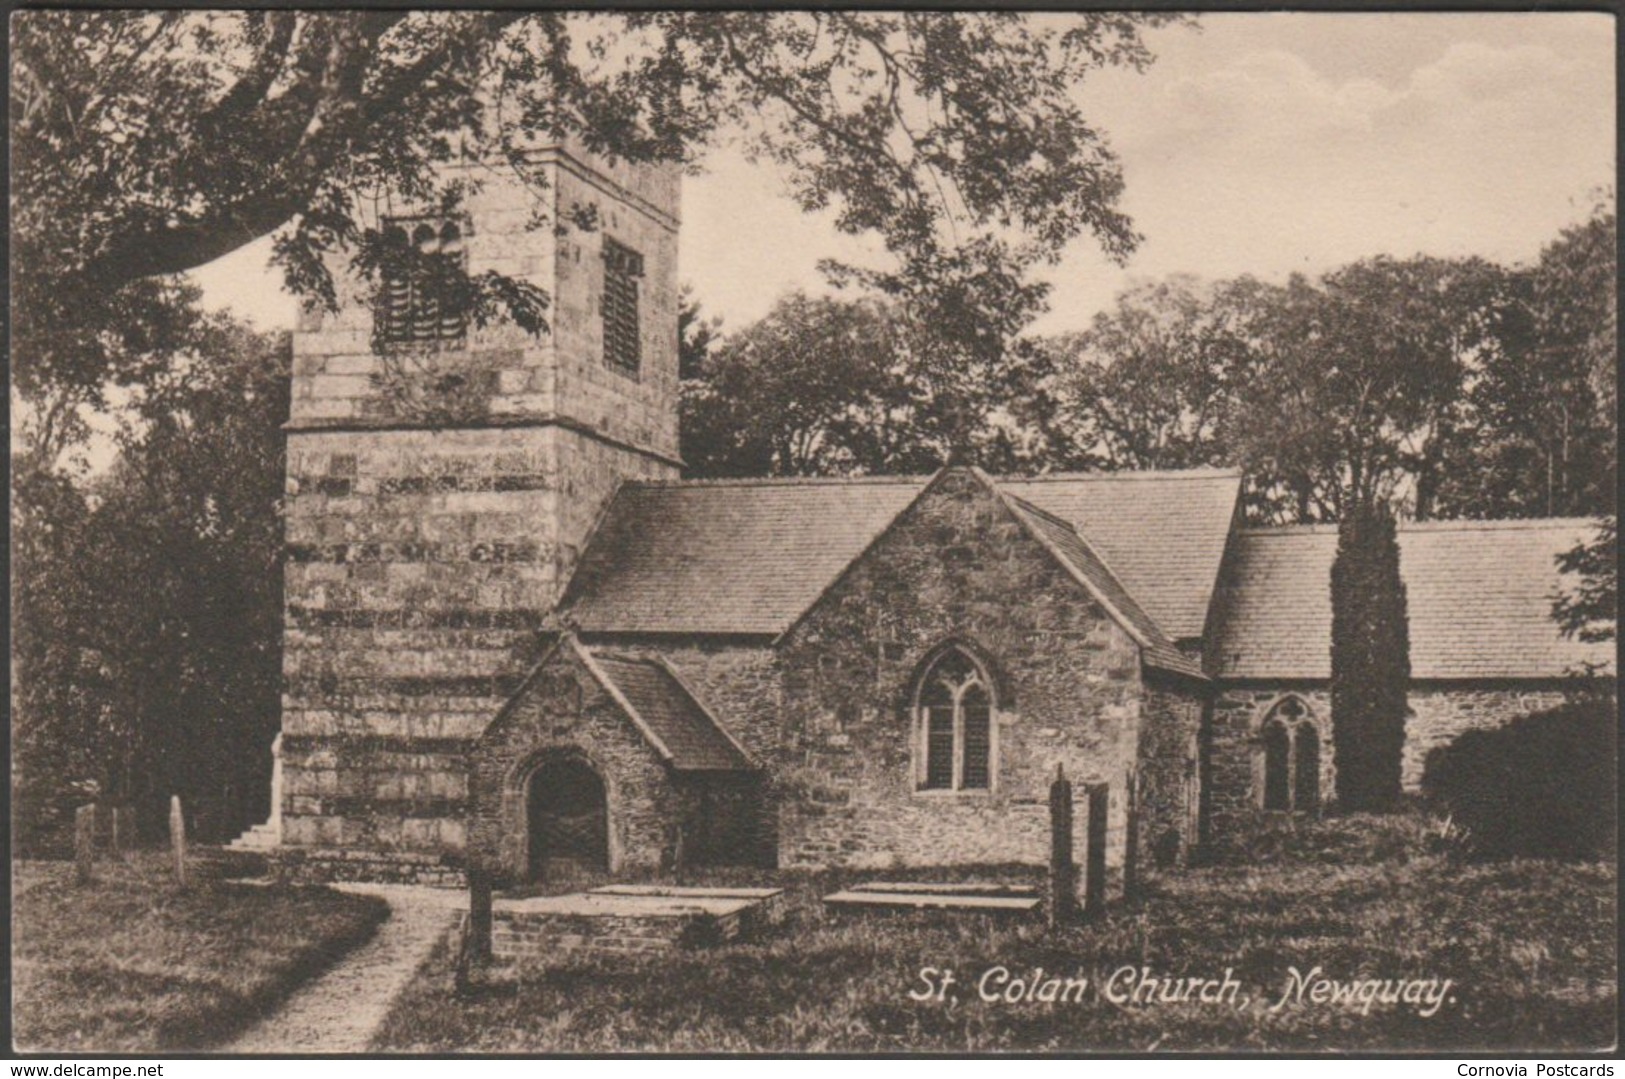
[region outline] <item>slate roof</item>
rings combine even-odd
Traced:
[[[754,767],[741,749],[664,663],[653,659],[594,650],[588,653],[596,671],[633,711],[633,718],[652,738],[655,747],[673,768],[686,771],[744,771]]]
[[[705,634],[776,634],[786,629],[923,488],[929,477],[914,477],[623,483],[583,557],[564,603],[580,631]],[[996,486],[1071,524],[1099,553],[1150,618],[1173,638],[1200,636],[1239,490],[1239,475],[1230,471],[1062,474],[1033,479],[994,479]]]
[[[1612,644],[1587,644],[1563,638],[1551,618],[1551,603],[1560,583],[1554,557],[1592,533],[1593,523],[1582,519],[1528,521],[1444,522],[1404,525],[1400,529],[1401,574],[1407,585],[1413,679],[1557,678],[1584,661],[1613,661]],[[1215,675],[1231,678],[1328,678],[1331,616],[1330,569],[1336,546],[1335,525],[1246,530],[1238,534],[1234,562],[1225,572],[1211,657]]]
[[[1240,473],[1231,470],[1197,469],[1189,470],[1050,475],[1036,478],[998,480],[999,487],[1072,524],[1111,566],[1118,578],[1162,629],[1173,639],[1201,637],[1240,491]]]
[[[1006,495],[1006,501],[1011,509],[1100,600],[1115,610],[1116,617],[1141,644],[1146,665],[1204,678],[1199,662],[1180,652],[1128,591],[1109,567],[1072,525],[1017,497]]]
[[[775,634],[784,630],[922,489],[923,479],[907,477],[870,480],[781,480],[622,484],[584,555],[565,601],[580,630],[712,634]]]

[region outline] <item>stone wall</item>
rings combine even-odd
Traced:
[[[605,438],[677,459],[678,178],[674,169],[595,163],[580,150],[547,149],[533,153],[530,168],[538,179],[527,185],[505,167],[470,166],[451,170],[480,185],[468,194],[458,218],[466,233],[466,267],[471,276],[494,271],[526,282],[549,293],[548,332],[538,337],[507,321],[469,327],[462,340],[374,348],[371,285],[334,266],[338,310],[303,312],[295,339],[292,418],[293,428],[388,423],[445,426],[448,417],[422,414],[419,402],[383,387],[421,389],[436,377],[455,373],[461,381],[452,423],[554,421],[577,424]],[[642,366],[633,376],[603,363],[603,250],[605,236],[632,247],[645,258],[638,299]],[[553,227],[589,207],[597,216],[598,228]],[[396,201],[379,215],[407,217],[423,208]]]
[[[584,165],[584,155],[552,150],[537,153],[546,189],[526,187],[498,170],[484,170],[466,208],[468,270],[494,270],[524,278],[552,294],[551,334],[535,339],[507,322],[469,330],[464,340],[401,349],[375,346],[364,283],[339,275],[340,311],[305,314],[294,340],[294,395],[288,438],[283,837],[289,863],[304,875],[432,876],[459,867],[467,837],[467,751],[536,658],[536,629],[553,606],[593,525],[621,479],[669,479],[676,475],[676,175],[669,170]],[[642,250],[646,266],[640,294],[643,368],[634,378],[602,364],[600,249],[605,232]],[[453,417],[419,415],[391,386],[451,373],[470,386]],[[533,217],[588,204],[598,207],[603,232],[531,229]]]
[[[1223,687],[1214,703],[1210,733],[1208,791],[1210,822],[1215,834],[1223,834],[1243,825],[1263,806],[1263,751],[1260,733],[1265,716],[1284,698],[1295,695],[1306,704],[1321,736],[1321,798],[1328,805],[1336,798],[1335,747],[1331,723],[1329,689],[1324,685],[1254,685]],[[1433,682],[1414,683],[1407,694],[1409,707],[1402,763],[1402,784],[1407,793],[1420,791],[1428,752],[1450,743],[1467,730],[1499,727],[1519,717],[1555,707],[1565,700],[1562,684],[1553,680],[1488,684]]]
[[[1183,867],[1199,840],[1198,825],[1201,800],[1199,750],[1205,697],[1185,684],[1158,680],[1147,682],[1143,713],[1136,800],[1137,849],[1142,855],[1141,865],[1153,870]]]
[[[1108,864],[1120,876],[1124,853],[1125,779],[1135,761],[1144,697],[1137,646],[971,472],[945,472],[849,570],[782,641],[784,743],[779,758],[780,864],[890,867],[962,863],[1042,863],[1048,858],[1048,787],[1059,764],[1081,792],[1089,782],[1109,783]],[[921,741],[912,706],[913,684],[923,661],[949,641],[963,642],[990,669],[997,684],[992,786],[989,790],[919,791],[916,779]],[[1087,813],[1078,812],[1076,844],[1082,852]]]
[[[622,874],[653,873],[669,860],[677,821],[681,819],[683,801],[659,755],[580,658],[568,641],[556,648],[472,749],[472,804],[470,858],[493,873],[499,883],[521,882],[529,877],[526,784],[533,770],[552,759],[570,758],[587,762],[604,783],[608,809],[609,871]]]
[[[1563,684],[1555,682],[1473,687],[1469,685],[1454,687],[1447,684],[1426,683],[1413,687],[1407,696],[1411,712],[1407,725],[1402,768],[1403,782],[1407,790],[1419,790],[1425,773],[1427,755],[1433,750],[1450,743],[1467,730],[1500,727],[1522,716],[1553,709],[1566,701]]]

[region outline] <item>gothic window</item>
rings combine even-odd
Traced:
[[[639,284],[644,272],[643,257],[634,250],[606,237],[604,241],[604,280],[602,309],[605,364],[612,368],[634,376],[639,372],[641,347],[639,312]]]
[[[384,252],[380,261],[381,284],[375,310],[374,340],[377,345],[420,344],[461,340],[466,332],[466,287],[464,229],[452,221],[393,219],[386,221],[383,233]]]
[[[916,719],[919,730],[920,759],[917,776],[921,790],[986,790],[992,786],[993,760],[993,701],[988,682],[975,662],[966,653],[954,647],[933,660],[918,683]]]
[[[1302,702],[1290,696],[1275,706],[1266,718],[1262,730],[1264,762],[1264,809],[1312,812],[1318,808],[1320,793],[1320,749],[1318,728]]]

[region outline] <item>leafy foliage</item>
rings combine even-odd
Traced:
[[[697,163],[707,147],[729,138],[787,168],[795,196],[808,209],[832,208],[842,231],[877,233],[911,276],[984,255],[994,234],[1015,236],[1010,263],[1025,268],[1086,233],[1122,259],[1138,239],[1118,205],[1123,183],[1116,157],[1073,102],[1075,89],[1094,69],[1150,63],[1141,32],[1176,16],[1087,13],[1036,20],[1020,13],[411,11],[243,12],[27,11],[14,26],[13,163],[17,381],[28,388],[139,377],[138,358],[118,336],[183,312],[162,282],[270,233],[288,285],[312,304],[333,304],[335,256],[369,281],[378,275],[376,213],[394,198],[451,212],[480,181],[451,178],[436,166],[473,159],[529,177],[527,150],[568,137],[614,159]],[[470,281],[469,309],[482,318],[499,310],[539,332],[544,298],[500,274]]]
[[[1240,342],[1230,332],[1210,290],[1192,277],[1175,277],[1163,282],[1136,286],[1119,296],[1113,309],[1096,315],[1089,329],[1047,343],[1056,355],[1053,451],[1060,467],[1114,470],[1186,468],[1227,463],[1224,410],[1229,396],[1226,380]]]
[[[1554,602],[1554,615],[1564,633],[1584,641],[1607,641],[1616,639],[1618,619],[1618,574],[1617,517],[1608,517],[1599,524],[1594,538],[1559,556],[1559,568],[1576,579],[1571,587]]]
[[[1339,525],[1337,550],[1331,572],[1332,613],[1330,689],[1338,807],[1343,812],[1386,811],[1396,807],[1401,793],[1401,764],[1407,707],[1406,692],[1410,677],[1406,590],[1400,575],[1399,552],[1394,518],[1381,503],[1362,506],[1346,514]]]
[[[1047,355],[1027,341],[967,338],[949,310],[933,305],[915,308],[896,300],[817,298],[797,293],[782,298],[762,320],[723,340],[692,368],[694,375],[683,382],[683,456],[693,474],[715,476],[921,473],[954,458],[1005,471],[1037,463],[1034,443],[1022,407],[1037,399],[1037,385],[1049,370]],[[987,283],[968,282],[952,294],[974,293]]]
[[[170,793],[181,794],[201,835],[222,839],[264,815],[267,796],[265,754],[279,722],[280,697],[282,423],[289,403],[288,341],[264,338],[222,319],[210,319],[192,344],[134,401],[116,465],[82,494],[64,475],[33,457],[14,461],[14,529],[24,574],[14,610],[19,636],[15,729],[18,733],[17,797],[27,802],[18,819],[44,829],[69,795],[92,787],[104,797],[136,806],[140,826],[157,833]]]

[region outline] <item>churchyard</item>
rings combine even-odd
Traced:
[[[572,948],[459,974],[459,935],[447,933],[388,1008],[366,1049],[377,1052],[771,1052],[1512,1050],[1526,1045],[1581,1051],[1613,1044],[1617,1005],[1614,912],[1617,872],[1613,862],[1464,861],[1449,822],[1419,810],[1390,818],[1276,819],[1247,850],[1229,850],[1225,863],[1146,881],[1140,899],[1111,906],[1102,917],[1051,930],[1042,916],[1007,917],[946,910],[863,912],[831,909],[824,897],[878,879],[999,882],[1045,890],[1042,869],[1001,865],[902,873],[696,870],[688,887],[783,887],[782,913],[737,940],[622,953]],[[97,856],[86,884],[67,860],[15,864],[15,1046],[20,1050],[157,1052],[220,1048],[302,986],[346,962],[386,916],[383,900],[316,887],[284,888],[224,878],[220,865],[192,851],[186,885],[176,884],[171,850]]]
[[[327,969],[371,936],[389,912],[383,900],[317,888],[283,889],[224,878],[217,867],[193,857],[185,886],[176,882],[171,850],[97,856],[89,882],[78,881],[72,861],[13,862],[12,966],[13,976],[13,1048],[26,1052],[175,1052],[215,1047],[279,1004],[292,990]]]
[[[371,1046],[378,1052],[834,1052],[1506,1050],[1526,1045],[1581,1050],[1609,1046],[1615,1039],[1615,866],[1530,860],[1473,865],[1454,859],[1449,825],[1420,812],[1391,819],[1358,818],[1279,824],[1229,863],[1148,882],[1142,900],[1114,907],[1101,920],[1052,931],[1039,919],[1012,920],[946,911],[830,916],[821,898],[875,873],[716,874],[720,883],[781,883],[790,905],[785,927],[745,943],[645,954],[560,954],[458,983],[455,941],[445,940],[397,1000]],[[1042,872],[1028,867],[983,867],[926,874],[939,879],[996,879],[1042,885]],[[1374,981],[1438,995],[1438,1004],[1362,1002],[1359,984]],[[1203,1000],[1195,982],[1228,977],[1239,987]],[[1066,980],[1079,977],[1089,988],[1063,996]],[[1354,998],[1314,1000],[1342,988]]]

